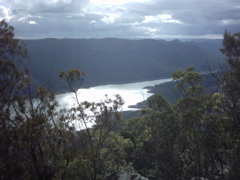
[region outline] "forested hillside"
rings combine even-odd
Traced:
[[[169,82],[168,82],[160,84],[154,86],[144,87],[150,90],[148,91],[155,94],[161,94],[167,98],[169,102],[173,103],[177,102],[175,101],[181,97],[181,91],[175,88],[177,82],[173,81]],[[201,82],[201,86],[205,87],[204,88],[205,93],[215,93],[219,91],[219,88],[220,84],[219,80],[223,73],[223,71],[219,71],[217,72],[213,72],[203,73],[202,75],[203,81]]]
[[[240,33],[231,34],[225,31],[221,52],[225,55],[228,68],[216,79],[219,84],[217,92],[204,91],[203,83],[204,79],[200,73],[195,71],[194,67],[188,67],[182,70],[178,70],[172,73],[172,77],[176,84],[175,87],[179,92],[180,97],[176,102],[171,104],[162,94],[156,94],[148,98],[146,108],[142,109],[138,115],[130,119],[126,119],[119,114],[124,101],[119,94],[112,99],[108,98],[99,102],[79,102],[76,88],[81,88],[84,72],[75,68],[61,71],[59,76],[75,96],[75,106],[67,109],[60,109],[59,104],[56,99],[55,92],[51,91],[47,87],[39,86],[32,77],[27,66],[27,49],[21,41],[14,38],[14,28],[3,19],[0,23],[0,179],[7,180],[77,180],[110,180],[117,179],[116,175],[124,173],[125,177],[142,179],[141,175],[150,180],[206,179],[227,180],[240,179],[240,96]]]
[[[130,40],[108,38],[104,39],[53,39],[31,40],[25,40],[29,54],[31,63],[30,69],[34,79],[40,82],[45,82],[52,78],[56,82],[58,73],[63,70],[67,70],[73,68],[77,68],[82,70],[86,73],[84,85],[86,86],[99,84],[131,82],[170,77],[171,73],[178,69],[183,69],[188,66],[192,66],[196,67],[196,70],[202,71],[206,70],[206,66],[208,65],[213,69],[219,68],[219,64],[223,63],[223,58],[220,56],[206,52],[195,44],[191,42],[182,42],[178,40],[170,41],[145,39],[147,40]]]

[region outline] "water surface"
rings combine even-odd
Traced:
[[[109,98],[113,98],[115,94],[120,94],[124,101],[125,102],[121,110],[137,110],[133,108],[129,108],[128,106],[133,105],[135,105],[140,102],[147,99],[148,97],[152,95],[153,94],[148,92],[148,89],[144,89],[144,87],[157,85],[162,83],[171,81],[173,79],[169,78],[167,79],[162,79],[147,81],[131,83],[121,84],[113,84],[97,86],[89,88],[85,88],[81,89],[78,90],[78,98],[80,102],[88,101],[89,102],[100,102],[100,101],[105,99],[105,95],[108,95]],[[76,105],[76,99],[73,93],[68,92],[68,93],[61,94],[57,95],[57,100],[58,100],[61,107],[68,108],[72,107]]]

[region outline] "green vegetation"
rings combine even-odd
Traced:
[[[229,68],[218,81],[220,85],[220,91],[212,93],[204,90],[202,83],[204,79],[201,74],[195,71],[193,67],[188,67],[184,70],[178,70],[172,74],[180,97],[176,102],[171,104],[163,95],[155,94],[147,100],[148,107],[141,110],[139,115],[125,121],[121,116],[119,109],[124,102],[118,94],[114,100],[106,97],[105,101],[92,103],[87,102],[79,103],[76,89],[81,86],[85,73],[77,69],[72,69],[68,71],[62,71],[59,76],[76,96],[76,105],[70,109],[59,110],[58,103],[55,98],[55,94],[47,89],[37,86],[32,79],[26,65],[27,51],[24,45],[18,40],[14,38],[13,28],[4,21],[0,21],[0,28],[0,142],[0,179],[36,179],[40,180],[65,179],[95,180],[104,178],[109,174],[122,170],[138,173],[150,179],[199,179],[203,178],[212,179],[239,179],[240,165],[240,75],[240,33],[232,34],[225,32],[223,42],[224,48],[220,50],[226,55]],[[89,123],[94,123],[93,127],[89,128]]]
[[[222,55],[206,53],[205,49],[203,50],[193,43],[187,42],[182,42],[177,40],[171,41],[144,39],[146,40],[129,40],[109,38],[104,39],[52,39],[30,40],[23,40],[26,44],[31,60],[30,69],[33,79],[42,84],[47,83],[50,78],[56,87],[55,90],[58,91],[62,88],[61,84],[57,84],[58,81],[57,76],[60,71],[64,70],[66,71],[72,68],[82,69],[86,74],[83,86],[91,86],[114,83],[125,83],[149,80],[164,78],[169,78],[172,72],[176,70],[182,70],[188,66],[195,66],[197,71],[205,71],[206,64],[209,64],[214,70],[219,68],[219,64],[224,61]],[[208,45],[211,43],[205,43]]]
[[[0,68],[1,72],[0,79],[0,119],[0,179],[40,179],[101,179],[105,174],[126,163],[121,158],[120,153],[124,154],[122,149],[128,144],[128,140],[123,140],[113,130],[120,122],[120,117],[118,111],[123,102],[119,95],[113,100],[106,98],[105,102],[95,103],[79,103],[77,100],[77,105],[69,110],[65,109],[57,110],[58,104],[53,93],[42,87],[37,86],[32,82],[24,61],[27,56],[26,50],[23,44],[18,40],[14,38],[13,27],[9,26],[5,21],[1,21],[0,26]],[[68,72],[61,72],[59,76],[63,79],[72,91],[77,95],[75,89],[81,84],[84,73],[75,69],[73,69]],[[88,122],[99,121],[92,129],[88,128]],[[115,152],[119,157],[106,156]],[[91,111],[91,116],[86,113]]]

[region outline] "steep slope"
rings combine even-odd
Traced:
[[[222,59],[216,56],[207,53],[197,46],[192,43],[186,42],[182,42],[178,40],[171,41],[144,39],[146,40],[128,40],[107,38],[105,39],[53,39],[31,40],[25,40],[29,52],[31,63],[31,70],[34,78],[39,82],[46,82],[52,79],[55,83],[57,80],[57,74],[62,70],[68,70],[72,68],[77,68],[86,71],[85,86],[110,83],[120,83],[137,81],[169,77],[171,73],[178,69],[184,68],[188,66],[195,66],[198,71],[203,71],[206,63],[210,64],[213,69],[218,66]]]

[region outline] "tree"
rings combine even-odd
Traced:
[[[72,107],[69,111],[72,115],[70,119],[73,120],[72,126],[77,134],[76,135],[76,139],[78,142],[78,146],[79,151],[76,152],[77,159],[74,165],[80,169],[78,174],[79,178],[84,179],[91,179],[93,180],[101,178],[107,172],[103,172],[110,168],[106,166],[108,161],[103,152],[109,144],[108,142],[114,137],[116,136],[112,136],[114,130],[119,124],[121,120],[120,115],[118,111],[123,104],[122,98],[118,95],[115,96],[115,99],[111,99],[106,96],[105,100],[98,103],[82,102],[82,104],[79,100],[79,95],[77,90],[83,81],[83,77],[86,73],[76,69],[72,69],[67,72],[62,71],[59,76],[61,78],[66,82],[70,89],[73,93],[75,97],[76,103],[76,107]],[[108,156],[112,153],[108,151]],[[91,123],[93,127],[89,126]],[[109,157],[114,159],[114,157]]]
[[[194,68],[190,67],[183,71],[177,71],[172,75],[173,79],[177,82],[176,86],[182,94],[182,98],[172,105],[161,95],[156,94],[147,99],[148,107],[141,111],[141,117],[128,120],[122,130],[122,136],[131,140],[133,147],[130,155],[130,159],[133,163],[134,169],[145,176],[151,179],[190,179],[195,178],[224,179],[227,177],[225,173],[227,165],[227,150],[224,145],[227,143],[228,134],[226,133],[227,119],[220,107],[222,100],[222,96],[220,93],[208,94],[204,93],[204,88],[200,85],[202,78],[200,73],[194,71]]]
[[[228,115],[232,120],[234,123],[233,125],[237,130],[238,131],[240,127],[240,113],[239,109],[240,105],[240,56],[240,33],[236,33],[232,35],[230,33],[226,32],[225,31],[223,43],[224,48],[221,49],[222,53],[226,55],[229,68],[222,78],[222,90],[226,100],[226,108],[225,110]]]
[[[10,118],[14,108],[15,108],[13,102],[18,100],[20,105],[19,95],[27,82],[28,77],[27,70],[23,67],[18,67],[22,65],[22,60],[27,56],[26,50],[22,44],[21,45],[18,39],[14,39],[13,27],[9,26],[3,19],[0,23],[0,81],[0,115],[1,119],[0,124],[0,159],[1,179],[11,179],[14,175],[18,176],[23,170],[19,165],[21,161],[23,154],[20,152],[18,152],[18,147],[19,145],[16,139],[19,139],[16,124],[18,122],[14,122],[12,118]],[[20,153],[22,155],[15,156]]]
[[[77,89],[82,85],[85,73],[77,69],[73,69],[68,72],[61,72],[59,76],[65,80],[70,90],[74,93],[76,100],[76,106],[69,109],[59,109],[54,92],[39,86],[33,83],[29,72],[26,65],[27,51],[23,43],[19,40],[14,38],[13,27],[8,25],[3,19],[0,23],[0,118],[0,179],[37,179],[41,180],[46,179],[100,179],[108,172],[114,169],[109,168],[109,163],[118,168],[125,165],[126,162],[117,160],[116,153],[120,153],[124,155],[123,149],[121,149],[129,143],[122,143],[122,147],[118,146],[122,138],[113,132],[119,124],[121,119],[118,109],[122,106],[123,102],[122,98],[118,95],[113,99],[108,98],[98,103],[85,102],[81,103],[78,99]],[[111,154],[111,158],[106,158],[106,154]],[[89,126],[91,122],[93,127]]]
[[[141,174],[151,179],[177,179],[181,177],[179,173],[180,165],[179,161],[175,147],[178,134],[178,125],[175,121],[176,119],[175,114],[170,103],[161,95],[156,94],[147,99],[148,108],[141,110],[139,118],[132,118],[126,122],[122,129],[121,135],[125,138],[131,140],[133,145],[128,157],[130,162],[132,162],[134,169]]]
[[[226,31],[224,37],[223,44],[224,48],[221,49],[222,53],[226,55],[227,61],[229,68],[224,74],[221,80],[221,88],[224,98],[223,102],[222,107],[225,113],[229,118],[229,123],[230,125],[228,130],[229,136],[230,159],[229,160],[229,171],[230,179],[239,179],[240,177],[239,175],[240,167],[239,163],[240,159],[240,134],[239,136],[240,128],[240,32],[233,34]]]
[[[56,112],[56,109],[58,104],[55,99],[55,94],[41,87],[34,85],[31,81],[31,77],[26,66],[27,51],[23,43],[19,40],[14,38],[14,29],[11,25],[10,27],[4,20],[0,22],[0,110],[0,179],[52,179],[55,177],[62,177],[66,164],[66,158],[65,153],[68,148],[65,143],[72,137],[68,124],[65,120],[65,116]]]
[[[180,131],[179,142],[179,151],[182,158],[182,163],[186,164],[183,170],[186,178],[200,177],[215,178],[224,178],[224,168],[226,165],[226,158],[223,145],[226,139],[226,133],[224,132],[226,124],[226,117],[219,107],[222,101],[222,97],[220,93],[209,94],[205,93],[204,89],[201,85],[202,78],[200,73],[192,71],[195,69],[190,67],[191,68],[186,68],[186,72],[178,71],[172,74],[173,79],[177,81],[176,87],[179,88],[183,95],[183,98],[177,101],[174,108],[178,115]]]
[[[148,157],[151,157],[152,175],[155,179],[179,179],[181,176],[179,172],[181,166],[177,152],[175,147],[179,132],[179,124],[177,123],[177,119],[173,107],[166,99],[166,98],[161,95],[156,94],[147,99],[148,105],[148,109],[142,111],[142,115],[146,120],[150,133],[150,139],[146,145],[148,148]]]

